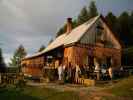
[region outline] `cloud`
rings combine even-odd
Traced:
[[[57,31],[64,23],[67,17],[76,17],[79,12],[81,8],[85,5],[89,5],[90,0],[0,0],[0,46],[3,50],[6,61],[7,62],[12,55],[16,48],[21,44],[23,44],[29,54],[32,54],[36,52],[39,47],[43,44],[43,45],[47,45],[50,39],[55,37]],[[113,7],[112,9],[115,13],[115,11],[119,11],[123,9],[129,9],[128,4],[132,4],[133,3],[122,3],[123,2],[127,2],[126,1],[126,0],[122,0],[123,1],[119,0],[116,1],[118,2],[115,2],[115,0],[112,2],[109,0],[95,0],[97,5],[100,12],[105,13],[109,11],[111,7]],[[117,7],[120,2],[123,7]],[[131,0],[127,0],[127,1],[128,2],[130,1],[131,2]],[[127,6],[125,7],[124,8],[124,4]],[[130,8],[132,9],[131,5]]]

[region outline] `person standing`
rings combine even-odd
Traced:
[[[111,78],[112,81],[113,78],[113,70],[111,66],[110,66],[108,70],[110,78]]]
[[[62,79],[64,82],[65,84],[66,80],[66,65],[64,63],[63,68],[62,75]]]
[[[96,73],[97,80],[100,80],[100,66],[95,57],[94,59],[94,64],[95,68],[94,72]]]
[[[73,65],[69,64],[68,69],[68,80],[71,84],[72,82],[72,66]]]
[[[62,80],[63,68],[62,64],[60,64],[60,66],[58,68],[58,80]]]
[[[75,78],[76,84],[78,82],[79,74],[81,74],[81,71],[79,65],[76,65]]]

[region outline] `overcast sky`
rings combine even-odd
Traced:
[[[58,29],[63,25],[66,20],[67,17],[71,17],[75,18],[78,14],[82,7],[89,4],[91,0],[0,0],[0,47],[2,48],[6,62],[10,62],[9,61],[15,50],[20,44],[23,44],[27,51],[29,55],[30,55],[36,52],[41,45],[47,45],[50,39],[54,38]],[[114,14],[118,15],[123,11],[129,11],[133,10],[133,0],[95,0],[99,11],[101,13],[105,16],[108,11],[112,11]]]

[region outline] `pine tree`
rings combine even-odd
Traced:
[[[118,23],[117,21],[117,17],[111,12],[110,12],[106,15],[105,19],[106,19],[109,26],[113,31],[114,32],[116,33],[117,31],[118,26],[117,28],[118,25],[116,24]]]
[[[67,25],[65,24],[64,23],[63,27],[60,28],[56,34],[56,38],[57,37],[65,33],[67,28]],[[72,29],[78,26],[77,21],[76,19],[72,21]]]
[[[121,39],[122,39],[125,45],[125,46],[129,46],[131,39],[130,35],[129,37],[130,31],[129,32],[130,28],[129,25],[130,27],[129,22],[129,16],[128,12],[124,12],[119,16],[118,21],[118,22],[120,26],[120,31],[119,31]]]
[[[56,38],[57,37],[65,33],[67,27],[65,23],[63,26],[63,27],[60,28],[56,34]]]
[[[89,20],[89,16],[88,11],[86,7],[83,7],[79,15],[78,16],[77,22],[78,20],[78,25],[83,24],[85,22]]]
[[[73,29],[78,26],[78,22],[76,18],[74,21],[73,19],[72,26]]]
[[[4,59],[2,55],[2,49],[0,47],[0,73],[4,73],[6,70],[6,65],[4,61]]]
[[[12,67],[18,67],[20,72],[21,68],[21,61],[26,55],[27,54],[25,48],[24,49],[23,45],[20,45],[16,50],[14,53],[13,57],[11,59],[11,63],[8,64]]]
[[[39,48],[38,52],[40,52],[44,50],[45,48],[45,46],[43,45]]]
[[[93,2],[90,2],[89,9],[89,19],[94,17],[98,15],[97,6],[96,8],[95,1],[91,1]]]
[[[133,38],[133,11],[132,11],[129,17],[129,23],[130,33],[130,37]],[[131,43],[129,44],[133,44],[133,39],[131,39]]]
[[[97,7],[96,6],[94,1],[92,1],[89,6],[89,11],[86,7],[86,6],[82,8],[77,18],[77,20],[76,18],[73,22],[72,20],[72,26],[73,28],[77,27],[77,26],[82,24],[89,20],[89,19],[98,15]],[[63,26],[63,27],[60,28],[56,34],[56,38],[57,37],[65,33],[66,31],[66,27],[67,27],[65,23]]]

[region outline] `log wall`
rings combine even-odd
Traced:
[[[39,57],[38,57],[30,59],[26,59],[22,61],[22,72],[26,75],[37,76],[41,76],[42,74],[44,63],[45,63],[44,58],[43,56]]]
[[[71,63],[73,65],[77,64],[81,66],[84,64],[88,63],[87,62],[88,50],[86,48],[82,48],[74,46],[66,48],[65,47],[64,54],[64,58],[67,60],[66,63]]]
[[[89,56],[93,56],[101,60],[101,62],[105,60],[107,57],[111,57],[112,61],[112,66],[115,67],[120,67],[121,65],[121,50],[112,48],[96,47],[93,48],[93,46],[90,51],[90,48],[86,48],[82,47],[72,46],[73,47],[69,47],[65,48],[64,52],[64,56],[65,62],[66,64],[71,63],[73,65],[77,64],[81,66],[85,65],[83,64],[88,64],[88,58]],[[91,51],[91,55],[90,53]]]
[[[121,50],[118,49],[108,48],[95,47],[95,52],[94,52],[96,57],[102,60],[104,60],[104,58],[109,57],[111,57],[112,61],[112,66],[115,67],[120,67],[121,65]]]

